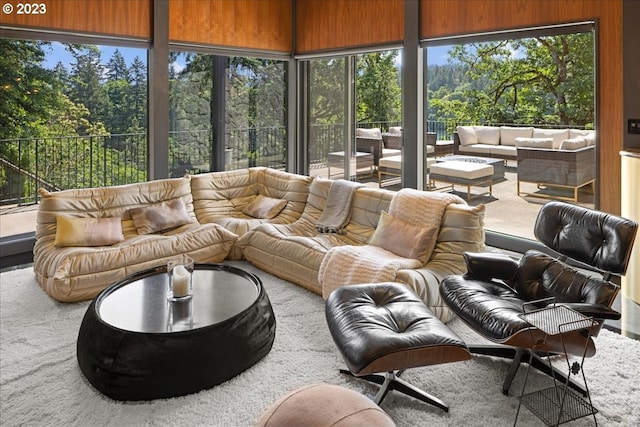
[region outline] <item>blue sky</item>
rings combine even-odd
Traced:
[[[56,42],[52,42],[50,47],[45,49],[46,56],[44,65],[51,70],[60,60],[68,69],[74,60],[71,54],[65,50],[63,44]],[[102,63],[106,63],[111,57],[116,48],[120,51],[129,66],[137,55],[146,65],[147,59],[146,49],[108,46],[99,46],[102,53],[101,57]],[[439,46],[437,47],[429,47],[428,50],[427,60],[429,65],[443,65],[447,64],[447,52],[450,46]]]
[[[44,67],[51,69],[59,62],[62,62],[68,69],[74,60],[73,56],[67,51],[65,49],[63,44],[56,42],[52,42],[49,48],[45,48],[45,58]],[[146,49],[108,46],[99,46],[101,53],[101,63],[106,64],[117,48],[123,56],[128,66],[131,64],[137,55],[146,65],[147,59],[147,54]]]
[[[427,47],[427,65],[446,65],[448,57],[448,51],[452,46],[439,46],[435,47]]]

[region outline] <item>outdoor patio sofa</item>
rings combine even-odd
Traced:
[[[250,168],[233,171],[209,173],[121,186],[48,192],[42,189],[34,251],[34,273],[43,290],[56,300],[67,302],[91,299],[108,285],[142,270],[166,264],[167,260],[179,254],[188,254],[198,262],[220,262],[226,259],[245,258],[263,270],[304,287],[318,294],[323,294],[318,275],[324,256],[336,246],[363,246],[369,243],[396,193],[362,185],[355,190],[343,233],[322,233],[315,226],[325,209],[333,180],[315,178],[264,168]],[[453,315],[439,297],[439,282],[449,274],[461,274],[465,269],[462,252],[484,250],[484,206],[472,207],[456,196],[425,192],[418,192],[425,197],[451,197],[455,201],[448,204],[431,237],[437,236],[430,256],[414,268],[399,269],[395,278],[415,291],[441,320],[448,321]]]
[[[595,131],[568,128],[564,129],[544,129],[529,127],[458,126],[457,131],[454,135],[454,154],[498,158],[508,160],[517,160],[517,189],[518,195],[556,198],[577,201],[579,188],[594,184],[596,172]],[[521,192],[521,183],[533,183],[538,190],[544,187],[567,188],[573,191],[572,197],[553,195],[542,192]]]

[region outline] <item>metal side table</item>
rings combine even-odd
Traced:
[[[547,388],[525,394],[531,363],[527,371],[521,394],[514,424],[516,426],[521,405],[525,406],[548,426],[555,426],[587,416],[592,415],[596,426],[597,422],[596,417],[597,409],[593,406],[583,369],[583,365],[587,349],[586,344],[580,360],[571,363],[565,348],[564,356],[567,364],[568,373],[565,384],[553,376],[553,385]],[[595,320],[565,306],[554,304],[542,309],[527,311],[525,303],[524,312],[520,317],[534,327],[544,332],[545,336],[560,335],[564,346],[563,334],[579,330],[584,330],[588,333],[587,342],[591,332],[591,328],[598,324]],[[575,391],[569,388],[570,375],[582,375],[586,392],[586,400]],[[547,361],[551,368],[551,355],[547,352]]]

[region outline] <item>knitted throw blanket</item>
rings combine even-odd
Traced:
[[[395,281],[398,270],[406,268],[411,269],[419,268],[427,262],[436,243],[435,237],[431,245],[421,260],[404,258],[382,248],[370,245],[356,246],[347,245],[335,247],[329,250],[323,259],[319,270],[318,279],[323,289],[323,297],[327,298],[331,291],[341,286],[360,283],[377,283],[391,281]],[[447,206],[452,203],[466,203],[460,197],[451,194],[427,192],[411,189],[402,189],[393,196],[388,213],[420,227],[439,227]]]
[[[375,283],[394,281],[398,270],[403,268],[412,269],[422,267],[420,260],[404,258],[377,246],[368,245],[358,246],[347,245],[332,248],[324,257],[319,270],[319,282],[322,286],[322,296],[326,300],[330,293],[339,287],[350,284]]]
[[[325,207],[315,226],[316,230],[321,233],[335,233],[342,234],[346,225],[350,219],[352,210],[351,208],[356,189],[365,185],[354,182],[341,179],[332,182],[330,187],[328,196]]]

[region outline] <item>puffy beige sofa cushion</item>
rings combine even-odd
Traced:
[[[215,224],[199,225],[195,218],[190,189],[190,179],[186,177],[111,187],[69,190],[52,193],[42,190],[37,219],[36,238],[34,249],[34,270],[37,281],[48,294],[59,301],[68,302],[92,299],[107,286],[131,274],[150,268],[165,265],[168,259],[180,254],[187,254],[197,262],[220,262],[225,259],[237,239],[236,235]],[[61,215],[88,218],[120,217],[124,240],[111,246],[89,247],[56,247],[57,217]],[[132,208],[146,206],[178,199],[182,200],[192,222],[171,230],[155,234],[139,235],[130,214]]]
[[[191,187],[195,215],[200,223],[218,223],[239,236],[265,222],[280,224],[292,223],[299,218],[305,208],[309,192],[309,187],[314,178],[262,167],[256,167],[231,171],[206,173],[192,176]],[[260,195],[276,199],[286,200],[286,205],[277,215],[271,218],[257,218],[242,211]]]
[[[121,221],[119,217],[103,218],[83,218],[69,217],[62,215],[56,216],[56,227],[55,246],[62,247],[76,246],[77,247],[110,246],[125,239],[122,232]]]

